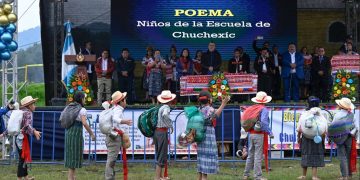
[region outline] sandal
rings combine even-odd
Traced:
[[[298,179],[306,179],[306,176],[300,176],[298,177],[296,178]]]

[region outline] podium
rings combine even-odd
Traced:
[[[89,82],[88,74],[87,71],[86,64],[89,63],[95,64],[96,62],[96,56],[94,55],[85,55],[80,54],[76,55],[65,55],[65,62],[68,64],[77,64],[76,72],[75,72],[72,77],[70,77],[71,82],[70,85],[66,84],[67,88],[68,96],[67,94],[67,99],[68,103],[73,101],[73,96],[76,91],[83,91],[86,95],[85,101],[87,105],[91,104],[93,101],[93,95],[91,85]]]

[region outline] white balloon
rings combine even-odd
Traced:
[[[13,0],[2,0],[9,4],[13,3],[15,1]]]

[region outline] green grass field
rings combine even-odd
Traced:
[[[265,177],[271,180],[293,180],[300,176],[302,171],[300,165],[300,161],[271,161],[271,166],[272,170],[268,173],[263,170],[264,177]],[[31,167],[30,175],[35,177],[36,180],[63,179],[67,179],[67,169],[62,165],[48,165],[32,164]],[[245,162],[239,163],[220,163],[220,172],[216,175],[209,175],[209,180],[226,180],[241,179],[245,165]],[[169,176],[174,180],[193,180],[197,178],[196,167],[196,163],[171,163],[169,167]],[[153,179],[154,173],[154,164],[145,164],[129,163],[129,180],[149,180]],[[104,179],[103,174],[104,174],[105,164],[95,164],[82,167],[84,168],[77,169],[77,180],[99,180]],[[339,161],[334,160],[330,163],[327,163],[325,167],[318,169],[318,178],[326,180],[336,180],[340,175]],[[16,179],[16,164],[11,165],[0,165],[0,179]],[[122,164],[118,163],[116,167],[117,173],[117,179],[122,179]],[[311,179],[311,169],[309,169],[307,179]],[[359,174],[355,174],[352,179],[360,179]]]
[[[45,106],[45,87],[44,83],[29,83],[20,90],[19,95],[19,102],[23,97],[28,96],[32,96],[35,98],[39,98],[39,99],[36,105],[39,106]],[[2,94],[2,87],[0,87],[0,94]],[[2,102],[2,98],[0,95],[0,103]],[[19,87],[23,84],[19,83],[18,86]]]

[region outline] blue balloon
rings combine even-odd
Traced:
[[[17,50],[18,46],[18,44],[14,41],[12,41],[8,44],[7,45],[8,50],[12,52]]]
[[[0,42],[0,52],[1,52],[7,48],[6,44],[1,41]]]
[[[3,60],[10,60],[11,58],[11,53],[7,50],[5,51],[0,54],[0,58]]]
[[[4,28],[0,26],[0,37],[5,31],[5,29]]]
[[[6,43],[10,43],[12,40],[12,34],[8,32],[4,32],[1,36],[1,40]]]
[[[6,27],[6,31],[12,34],[13,33],[16,31],[16,25],[12,23],[10,24]]]

